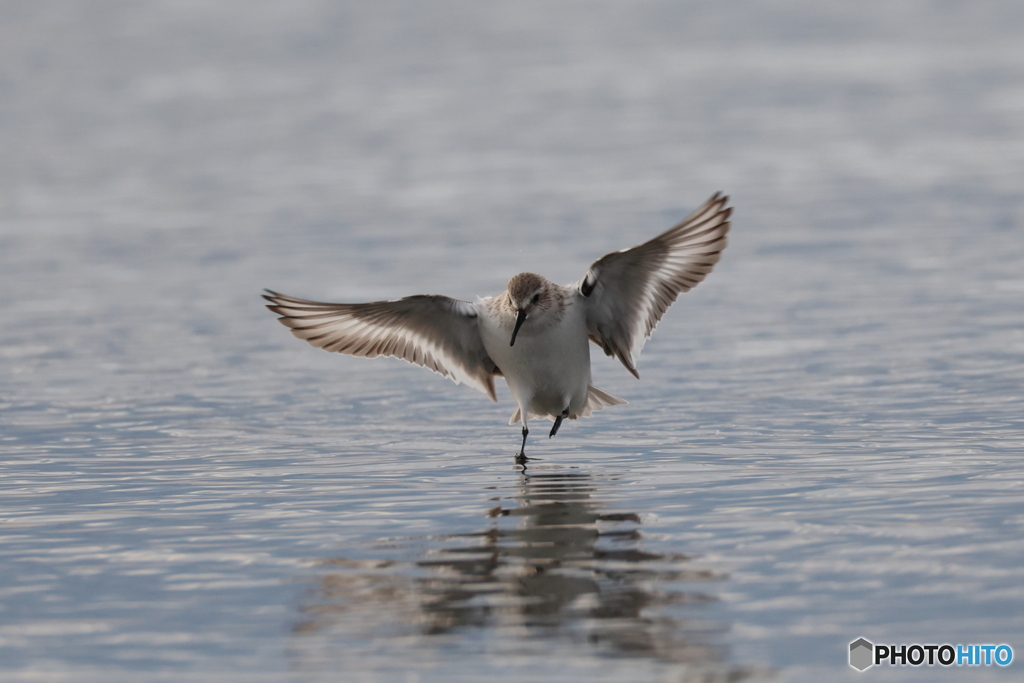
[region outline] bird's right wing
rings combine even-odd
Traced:
[[[466,382],[496,400],[493,377],[501,373],[484,348],[478,325],[476,308],[471,303],[442,296],[423,295],[406,297],[399,300],[357,304],[341,304],[307,301],[267,290],[264,298],[272,303],[266,307],[281,316],[279,321],[291,329],[293,335],[327,351],[365,357],[392,356],[426,367],[458,383]]]

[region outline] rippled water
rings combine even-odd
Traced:
[[[80,3],[44,1],[0,6],[0,616],[0,678],[6,681],[549,681],[888,680],[934,680],[935,669],[854,671],[846,665],[849,642],[1008,643],[1024,657],[1024,192],[1024,13],[1017,3],[794,3],[771,5],[636,3]],[[518,435],[507,390],[497,405],[412,365],[329,356],[292,339],[257,298],[263,286],[314,299],[368,300],[429,291],[465,298],[498,293],[510,275],[528,269],[570,283],[598,256],[657,234],[720,188],[737,207],[730,246],[712,276],[672,308],[639,360],[640,382],[604,357],[595,359],[595,384],[631,401],[530,441],[528,470],[513,467]],[[1011,681],[1018,664],[940,674]]]

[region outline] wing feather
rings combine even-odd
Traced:
[[[397,300],[358,304],[340,304],[309,301],[266,290],[265,299],[272,303],[266,307],[280,316],[279,321],[291,329],[293,335],[318,348],[367,358],[382,356],[396,357],[428,368],[459,383],[466,382],[496,400],[493,376],[501,374],[484,348],[478,325],[476,308],[471,303],[436,295],[412,296]]]
[[[728,197],[718,192],[682,222],[658,236],[638,246],[608,254],[593,263],[586,275],[577,285],[582,296],[586,299],[589,338],[609,355],[615,355],[631,373],[638,377],[634,360],[666,311],[680,294],[689,290],[701,282],[719,260],[722,251],[726,246],[732,208],[727,208]]]

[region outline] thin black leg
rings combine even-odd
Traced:
[[[516,464],[524,465],[528,459],[525,453],[525,445],[526,441],[529,431],[524,424],[524,426],[522,429],[522,435],[523,439],[520,451],[516,456],[515,460]]]
[[[549,438],[553,437],[557,432],[564,418],[568,417],[569,412],[566,408],[561,414],[556,417],[554,424],[549,434]]]

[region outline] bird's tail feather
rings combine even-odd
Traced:
[[[610,406],[627,404],[628,402],[610,393],[588,384],[587,400],[583,407],[578,413],[569,415],[569,419],[576,419],[580,417],[588,417],[594,412]],[[521,410],[518,406],[510,418],[509,424],[515,424],[521,421]],[[544,416],[553,420],[554,416]],[[533,413],[529,416],[533,417]]]
[[[597,411],[610,406],[627,404],[628,402],[610,393],[588,384],[587,401],[582,410],[575,416],[569,417],[586,417],[590,416],[592,412]]]

